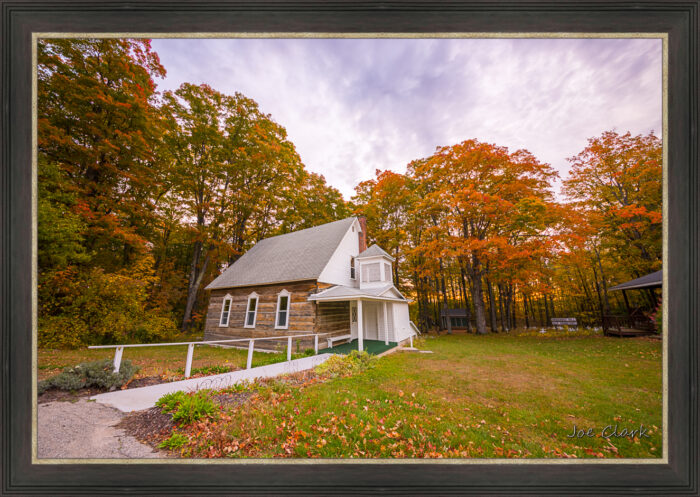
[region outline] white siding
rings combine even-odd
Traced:
[[[409,338],[413,332],[410,326],[410,320],[408,307],[408,303],[395,303],[392,305],[393,309],[393,321],[395,333],[395,341],[400,341]]]
[[[390,302],[386,302],[386,320],[387,322],[386,333],[388,336],[388,341],[392,342],[396,341],[395,336],[393,318],[393,306],[394,304]],[[384,327],[382,327],[381,339],[385,340]],[[383,321],[383,310],[382,308],[382,323]]]
[[[348,230],[333,254],[328,263],[319,276],[318,281],[324,283],[354,287],[359,286],[359,275],[358,264],[356,263],[357,280],[350,279],[350,259],[359,254],[359,240],[358,236],[360,225],[356,220]]]
[[[379,327],[381,323],[379,319],[379,313],[381,310],[381,305],[375,302],[363,301],[363,335],[364,339],[375,340],[379,340]]]

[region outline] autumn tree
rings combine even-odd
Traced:
[[[148,297],[153,281],[142,277],[152,271],[153,260],[148,253],[149,239],[156,216],[154,200],[162,186],[162,163],[155,151],[161,130],[155,97],[155,79],[166,74],[148,40],[116,40],[81,39],[76,40],[41,40],[38,44],[38,166],[39,188],[38,214],[39,224],[39,341],[42,345],[71,346],[105,340],[128,340],[138,336],[167,337],[174,331],[168,310],[151,307]],[[138,330],[144,325],[150,330],[142,334]]]
[[[590,218],[620,262],[631,268],[631,274],[637,277],[659,269],[661,263],[662,209],[662,141],[653,134],[632,136],[629,132],[621,135],[614,131],[606,131],[599,137],[589,139],[587,147],[579,154],[569,159],[572,165],[569,176],[564,182],[563,192]]]
[[[471,296],[474,307],[477,333],[486,333],[486,313],[484,301],[484,280],[489,290],[491,307],[495,308],[489,280],[493,266],[497,263],[497,254],[516,249],[508,242],[516,228],[521,237],[537,235],[544,227],[537,211],[551,201],[550,181],[557,175],[549,165],[541,163],[525,150],[510,154],[506,148],[471,140],[456,145],[439,148],[434,155],[409,167],[409,172],[427,188],[417,214],[433,220],[433,226],[428,230],[434,234],[418,248],[437,257],[454,258],[466,272],[471,283]]]
[[[74,210],[86,223],[84,245],[95,254],[94,261],[109,270],[128,262],[134,251],[143,248],[153,216],[151,196],[160,176],[158,159],[153,152],[153,144],[158,142],[159,126],[155,106],[155,79],[166,74],[148,40],[110,39],[67,40],[42,40],[38,45],[38,145],[40,155],[46,159],[42,164],[58,164],[65,173],[65,189],[75,191],[77,201]]]
[[[184,217],[190,229],[192,250],[182,328],[187,329],[199,291],[212,263],[232,263],[244,250],[250,230],[249,221],[256,220],[257,227],[263,225],[273,213],[277,213],[285,197],[285,192],[293,190],[303,183],[306,173],[292,143],[287,140],[286,131],[260,110],[256,102],[238,93],[231,96],[220,93],[206,85],[194,85],[185,83],[177,91],[165,93],[163,111],[167,114],[168,129],[164,138],[170,150],[172,164],[169,181],[172,186],[171,196],[182,206]]]

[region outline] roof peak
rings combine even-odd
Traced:
[[[345,235],[356,218],[351,217],[260,240],[205,288],[207,289],[228,288],[318,279]]]
[[[316,230],[319,228],[326,227],[333,224],[347,222],[358,218],[354,217],[350,217],[322,224],[289,232],[271,236],[262,239],[255,243],[263,242],[263,241],[296,234],[302,234],[311,230]]]
[[[371,246],[357,256],[356,258],[362,258],[369,257],[382,256],[388,258],[393,261],[396,259],[393,257],[376,244],[372,244]]]

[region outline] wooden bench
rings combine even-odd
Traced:
[[[347,334],[345,335],[328,337],[327,339],[328,343],[328,348],[332,348],[334,342],[351,340],[352,336],[351,334]]]
[[[551,325],[556,328],[565,327],[571,327],[577,330],[577,322],[576,318],[551,318]]]

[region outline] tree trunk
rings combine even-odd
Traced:
[[[525,328],[528,329],[530,328],[530,325],[528,313],[527,294],[523,293],[523,304],[525,323]]]
[[[601,260],[599,250],[595,246],[594,251],[597,259],[598,265],[600,272],[600,277],[602,285],[603,295],[604,310],[604,314],[610,314],[610,307],[607,292],[608,292],[607,287],[606,279],[604,274]]]
[[[596,270],[593,264],[592,268],[594,276],[595,286],[598,298],[599,304],[599,310],[601,322],[601,326],[604,320],[603,318],[604,314],[604,306],[601,294],[600,287]]]
[[[534,327],[536,327],[536,319],[534,309],[534,302],[533,304],[534,299],[531,295],[528,299],[528,303],[531,320],[533,324]]]
[[[440,276],[441,288],[443,299],[443,304],[445,308],[448,308],[448,299],[446,289],[445,279],[443,271],[443,263],[442,259],[439,260],[440,270]],[[437,279],[436,282],[437,284]]]
[[[435,300],[434,313],[435,319],[438,324],[439,329],[444,330],[442,320],[440,314],[441,305],[440,304],[440,289],[438,277],[434,278],[435,282]],[[446,304],[444,301],[443,304],[446,308]]]
[[[480,275],[472,276],[472,300],[474,304],[475,311],[476,329],[477,334],[487,334],[486,325],[486,316],[481,277]]]
[[[508,331],[508,329],[505,321],[504,308],[504,298],[503,285],[499,283],[497,287],[498,289],[499,316],[501,327],[501,331],[504,332]]]
[[[181,327],[181,331],[186,331],[189,326],[197,294],[210,260],[210,254],[206,255],[203,263],[201,269],[198,268],[202,253],[202,242],[196,242],[193,254],[188,285],[187,299]]]
[[[496,316],[495,301],[494,296],[493,287],[489,279],[486,278],[487,287],[489,302],[489,306],[490,328],[491,332],[497,332],[496,321]]]
[[[463,293],[466,323],[466,328],[468,333],[471,333],[471,310],[469,301],[467,295],[467,284],[466,277],[464,269],[460,263],[460,268],[461,278]]]

